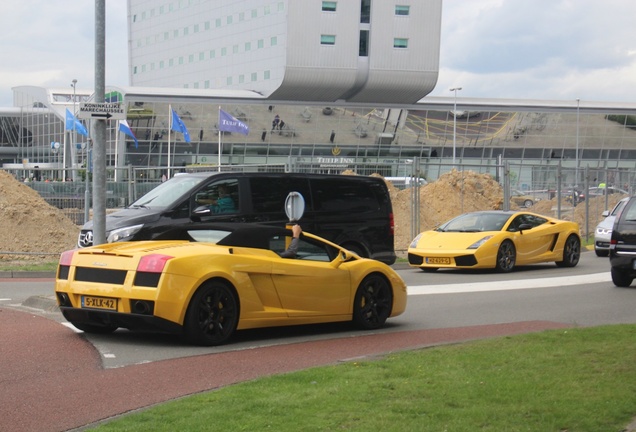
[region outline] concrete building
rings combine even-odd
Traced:
[[[246,0],[238,1],[204,0],[168,3],[151,0],[128,0],[130,81],[133,86],[199,89],[234,89],[251,90],[273,100],[281,100],[364,103],[375,104],[414,103],[434,90],[438,75],[442,0],[347,0],[333,1],[311,0]]]

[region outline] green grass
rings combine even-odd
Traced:
[[[264,378],[162,404],[143,411],[121,417],[91,430],[104,431],[360,431],[444,431],[613,432],[622,431],[636,414],[636,324],[560,330],[439,347],[390,355],[380,360],[357,361]]]

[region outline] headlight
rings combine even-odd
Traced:
[[[599,235],[608,235],[608,236],[612,234],[612,230],[614,229],[601,228],[597,228],[596,230],[596,234]]]
[[[482,245],[488,240],[494,236],[491,235],[489,236],[487,236],[474,243],[470,246],[469,245],[468,249],[476,249],[480,247]]]
[[[417,246],[417,244],[422,235],[421,233],[414,238],[409,246],[411,248],[416,248]]]
[[[130,240],[132,236],[138,232],[143,226],[143,224],[139,224],[141,225],[137,225],[116,229],[110,232],[107,238],[107,243],[126,241]]]

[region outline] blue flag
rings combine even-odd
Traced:
[[[218,128],[220,131],[231,132],[235,132],[247,135],[249,134],[249,127],[244,123],[240,121],[228,113],[220,109],[219,112],[219,119]]]
[[[67,107],[66,112],[65,130],[73,130],[82,135],[88,137],[88,132],[83,124],[70,112]]]
[[[171,130],[177,131],[182,133],[185,141],[189,143],[191,141],[189,133],[185,125],[182,120],[181,120],[173,108],[172,110],[172,121]]]
[[[135,148],[138,148],[138,141],[135,135],[128,124],[126,120],[121,120],[119,124],[119,131],[122,132],[133,139],[135,143]]]

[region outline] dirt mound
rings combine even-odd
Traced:
[[[46,260],[57,259],[54,255],[75,247],[79,227],[60,210],[49,205],[39,194],[4,171],[0,171],[0,218],[2,225],[0,232],[0,260]],[[395,246],[398,256],[403,256],[415,234],[430,229],[460,214],[472,211],[499,209],[503,208],[503,189],[489,174],[453,170],[443,175],[437,180],[421,187],[419,193],[419,229],[411,230],[413,209],[412,189],[399,190],[388,181],[395,217]],[[611,209],[624,195],[610,195],[606,206],[605,197],[597,197],[589,199],[589,213],[588,232],[592,235],[595,228],[602,218],[601,214],[606,208]],[[581,234],[585,233],[586,208],[583,203],[574,208],[564,199],[561,204],[561,218],[579,223]],[[557,216],[557,200],[538,201],[529,211],[553,217]],[[6,254],[2,252],[24,252],[25,255]],[[341,174],[356,175],[352,170]],[[516,210],[517,206],[511,203],[511,209]]]
[[[57,259],[54,255],[73,248],[76,244],[79,228],[60,210],[48,204],[37,192],[17,180],[7,172],[0,170],[0,219],[2,226],[0,233],[0,261],[12,261],[18,259],[42,260],[42,258]],[[22,252],[26,255],[5,254],[5,252]]]

